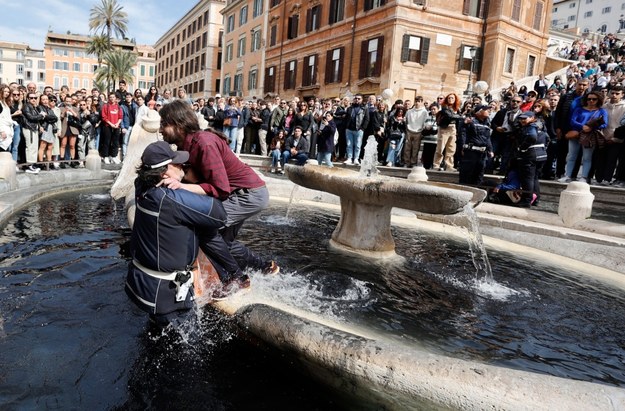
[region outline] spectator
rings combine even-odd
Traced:
[[[277,133],[273,138],[270,145],[271,155],[272,158],[271,173],[281,172],[281,165],[280,158],[281,160],[282,149],[285,143],[285,132],[283,129],[279,129]]]
[[[102,127],[99,152],[105,164],[120,164],[120,160],[117,158],[118,154],[121,134],[121,126],[123,118],[123,112],[118,104],[118,100],[115,93],[109,93],[108,98],[108,103],[104,104],[101,111]]]
[[[399,164],[402,148],[406,130],[405,110],[403,105],[399,105],[389,117],[387,127],[388,145],[389,143],[386,161],[386,166],[389,167],[395,166]]]
[[[360,163],[359,159],[364,131],[367,127],[369,122],[369,113],[367,109],[363,104],[363,98],[361,94],[356,94],[354,98],[351,106],[346,109],[346,129],[347,151],[345,164],[354,164],[359,165]]]
[[[49,99],[47,95],[42,94],[39,99],[39,105],[38,110],[43,117],[43,118],[40,122],[40,140],[38,154],[38,162],[43,164],[44,160],[48,162],[52,162],[52,145],[56,137],[56,129],[55,129],[57,118],[49,106]]]
[[[417,96],[415,99],[414,107],[408,110],[406,114],[406,136],[403,156],[403,160],[406,167],[412,167],[418,165],[419,154],[421,143],[423,129],[429,113],[425,108],[423,98],[422,96]]]
[[[310,150],[310,143],[301,126],[295,126],[292,135],[286,138],[284,148],[282,155],[281,165],[282,169],[279,173],[284,174],[284,165],[292,158],[297,159],[297,165],[304,165],[308,159],[308,154]],[[303,102],[300,104],[308,104]]]
[[[615,138],[615,129],[620,126],[620,122],[625,115],[625,109],[624,90],[622,86],[614,86],[609,93],[609,101],[603,106],[607,113],[608,121],[607,125],[603,131],[605,142],[605,146],[596,148],[593,154],[592,167],[594,170],[594,182],[600,185],[607,185],[611,183],[616,167],[619,153],[622,147],[622,143],[619,139]]]
[[[320,130],[317,142],[318,147],[317,150],[317,160],[319,165],[325,164],[329,167],[333,167],[331,157],[334,150],[335,142],[336,125],[333,120],[333,116],[331,111],[327,111],[322,118],[320,126]]]
[[[432,103],[429,108],[429,114],[424,123],[424,128],[422,132],[423,150],[421,161],[424,168],[429,169],[433,167],[434,154],[435,154],[437,142],[438,126],[436,120],[439,109],[438,103]]]
[[[483,181],[483,177],[487,159],[494,156],[491,140],[490,112],[490,107],[486,105],[477,105],[474,110],[473,116],[467,117],[464,121],[464,126],[462,129],[460,141],[462,156],[459,173],[459,184],[481,185]]]
[[[456,149],[457,121],[463,118],[459,115],[460,101],[456,94],[451,93],[446,96],[440,111],[437,115],[437,123],[438,127],[437,144],[434,162],[434,167],[441,171],[456,171],[454,167],[454,156]],[[443,159],[444,154],[444,169],[441,163]]]
[[[546,96],[546,93],[548,89],[549,85],[542,72],[539,76],[538,80],[535,81],[533,89],[537,94],[537,98],[542,99]]]

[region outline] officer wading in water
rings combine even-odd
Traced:
[[[166,141],[158,141],[147,146],[141,158],[142,163],[137,172],[138,176],[135,181],[136,213],[131,238],[131,248],[132,262],[129,267],[125,289],[131,300],[143,310],[150,314],[150,319],[160,325],[166,325],[187,313],[193,306],[194,299],[192,266],[198,255],[200,233],[205,238],[220,236],[218,229],[224,227],[227,216],[220,200],[183,190],[172,190],[161,183],[166,179],[182,180],[185,174],[183,166],[189,159],[189,153],[185,151],[174,151]],[[237,264],[228,252],[218,255],[210,250],[204,250],[217,271],[222,270],[217,262],[230,259],[230,264]],[[250,280],[246,275],[247,287]]]

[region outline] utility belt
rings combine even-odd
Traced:
[[[467,149],[480,152],[485,152],[487,148],[488,147],[484,147],[476,146],[466,144],[462,147],[465,149]]]
[[[526,152],[530,150],[530,149],[545,148],[545,145],[543,144],[534,144],[536,145],[529,146],[527,149],[523,150],[518,150],[521,152]]]
[[[173,281],[176,286],[177,291],[176,294],[176,301],[180,302],[185,300],[189,290],[193,284],[193,267],[189,265],[183,270],[177,270],[170,273],[157,271],[147,268],[141,264],[135,259],[133,259],[133,265],[145,273],[155,278],[169,281]]]
[[[263,186],[262,186],[255,188],[242,188],[236,189],[231,192],[231,195],[241,195],[258,191],[266,187],[264,184]]]

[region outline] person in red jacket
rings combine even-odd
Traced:
[[[104,104],[101,110],[102,126],[100,139],[99,152],[105,164],[109,164],[112,162],[117,164],[121,163],[117,157],[119,149],[121,136],[121,125],[123,117],[123,113],[118,103],[119,99],[115,93],[109,93],[108,99],[108,103]]]

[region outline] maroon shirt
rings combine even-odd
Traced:
[[[200,131],[186,136],[182,149],[190,153],[189,162],[195,174],[200,180],[199,184],[208,195],[223,200],[227,199],[233,191],[244,188],[251,189],[264,186],[265,182],[247,165],[236,157],[225,140],[213,133],[204,131]]]

